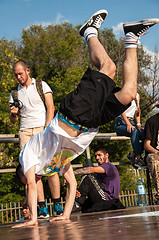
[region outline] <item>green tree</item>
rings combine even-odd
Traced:
[[[9,96],[11,88],[15,85],[15,80],[13,77],[12,69],[12,65],[15,59],[16,59],[15,52],[16,46],[14,42],[5,40],[6,39],[2,39],[1,41],[0,39],[0,132],[5,134],[10,133],[17,133],[19,127],[18,123],[14,125],[10,122],[9,117]],[[15,158],[18,159],[19,147],[16,146],[18,145],[12,144],[1,144],[0,147],[1,152],[0,157],[0,165],[4,167],[8,167],[12,166],[15,159]]]
[[[58,107],[61,100],[66,94],[74,89],[77,85],[86,67],[81,54],[82,41],[77,32],[77,29],[72,27],[72,25],[67,23],[62,24],[54,26],[50,25],[46,28],[42,28],[42,26],[37,26],[33,25],[28,29],[23,31],[21,44],[17,51],[19,58],[22,58],[28,62],[31,70],[31,75],[36,78],[40,78],[46,81],[50,86],[53,90],[55,106]]]

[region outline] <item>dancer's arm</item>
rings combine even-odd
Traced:
[[[67,189],[65,205],[64,211],[62,216],[56,217],[50,220],[50,222],[54,221],[69,220],[70,216],[73,206],[75,198],[76,192],[77,184],[72,167],[70,163],[65,166],[64,175],[65,180],[66,178],[67,184]]]
[[[35,178],[35,166],[34,166],[30,168],[25,174],[27,181],[27,189],[28,203],[31,215],[31,220],[27,222],[20,224],[15,225],[13,228],[17,228],[29,226],[36,226],[38,224],[37,219],[37,190]]]

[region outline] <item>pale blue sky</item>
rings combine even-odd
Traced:
[[[98,0],[49,0],[0,0],[0,39],[4,37],[5,39],[12,40],[16,40],[20,39],[21,34],[22,30],[30,25],[35,24],[40,24],[45,26],[49,24],[62,23],[63,21],[67,21],[71,23],[75,26],[77,24],[82,24],[96,11],[102,9],[106,9],[108,12],[108,16],[102,27],[113,28],[117,38],[123,34],[122,28],[120,23],[132,21],[141,20],[147,18],[159,18],[159,0],[135,0],[131,1],[125,0],[108,0],[110,1],[102,0],[98,1]],[[141,42],[148,50],[153,51],[156,44],[159,50],[159,24],[150,29],[148,34],[142,37]]]

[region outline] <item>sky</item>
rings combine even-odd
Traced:
[[[70,23],[74,26],[78,24],[83,24],[87,20],[88,20],[93,13],[101,9],[106,9],[108,12],[108,16],[106,20],[102,25],[102,29],[106,28],[113,28],[114,33],[117,39],[121,36],[125,36],[124,35],[122,27],[122,23],[140,20],[148,18],[159,18],[159,0],[135,0],[131,1],[125,0],[99,0],[101,1],[95,0],[45,0],[0,0],[0,39],[4,38],[8,40],[18,40],[21,38],[22,30],[34,24],[39,24],[43,26],[46,26],[50,24],[60,24],[66,21]],[[156,45],[159,50],[159,24],[158,24],[149,29],[149,33],[142,37],[140,41],[145,48],[146,49],[153,52]]]

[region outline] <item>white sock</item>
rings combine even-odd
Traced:
[[[85,30],[84,35],[85,38],[87,42],[88,41],[90,37],[97,36],[98,34],[98,32],[96,28],[92,27],[89,27]]]
[[[137,37],[134,33],[130,32],[126,34],[125,39],[125,48],[137,48],[137,44],[138,44],[139,37]]]

